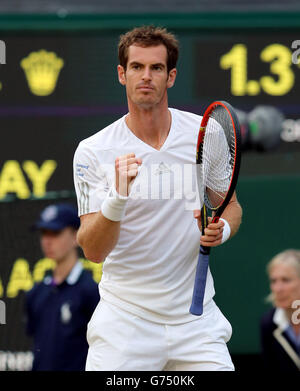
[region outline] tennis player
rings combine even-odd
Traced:
[[[102,279],[99,286],[101,299],[89,323],[87,335],[89,346],[86,370],[126,371],[131,370],[235,370],[226,344],[232,333],[231,326],[212,299],[215,293],[212,276],[208,271],[203,315],[199,317],[189,313],[193,290],[200,241],[205,246],[217,246],[237,232],[241,221],[242,211],[235,194],[223,215],[224,219],[215,224],[210,223],[202,237],[199,228],[200,211],[188,207],[191,191],[186,189],[186,184],[191,182],[193,175],[182,175],[194,165],[197,137],[201,116],[168,107],[168,89],[174,85],[177,71],[178,42],[174,35],[161,28],[143,26],[132,30],[120,37],[118,75],[119,81],[126,89],[129,113],[92,136],[80,142],[74,157],[74,178],[81,226],[78,235],[78,240],[87,258],[95,262],[104,262]]]

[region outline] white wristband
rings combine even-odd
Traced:
[[[128,197],[123,196],[119,194],[116,190],[114,184],[109,191],[106,197],[101,206],[101,211],[104,217],[105,217],[110,220],[115,221],[121,221],[125,214],[125,206],[128,199]]]
[[[229,239],[231,233],[231,229],[229,224],[225,219],[221,218],[220,218],[224,223],[223,231],[222,242],[223,243]]]

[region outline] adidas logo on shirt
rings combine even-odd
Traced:
[[[156,175],[162,175],[160,174],[171,172],[169,168],[165,163],[161,162],[159,165],[159,166],[154,173]]]

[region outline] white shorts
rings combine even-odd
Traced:
[[[203,315],[195,320],[187,323],[176,325],[166,325],[150,322],[127,312],[101,299],[88,325],[87,336],[89,347],[86,364],[86,371],[194,371],[233,371],[234,367],[226,343],[231,338],[232,329],[230,324],[221,312],[213,300],[207,305]]]

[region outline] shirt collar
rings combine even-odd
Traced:
[[[74,266],[66,279],[67,283],[70,285],[74,285],[78,280],[83,269],[82,263],[79,261],[77,261],[77,262]]]
[[[284,310],[281,308],[276,308],[273,318],[273,321],[282,331],[286,330],[289,326],[289,322]]]
[[[79,261],[77,261],[77,262],[73,267],[70,272],[65,281],[70,285],[74,285],[78,280],[80,276],[83,269],[82,263]],[[46,275],[43,281],[46,285],[51,285],[53,281],[53,277],[49,275]]]

